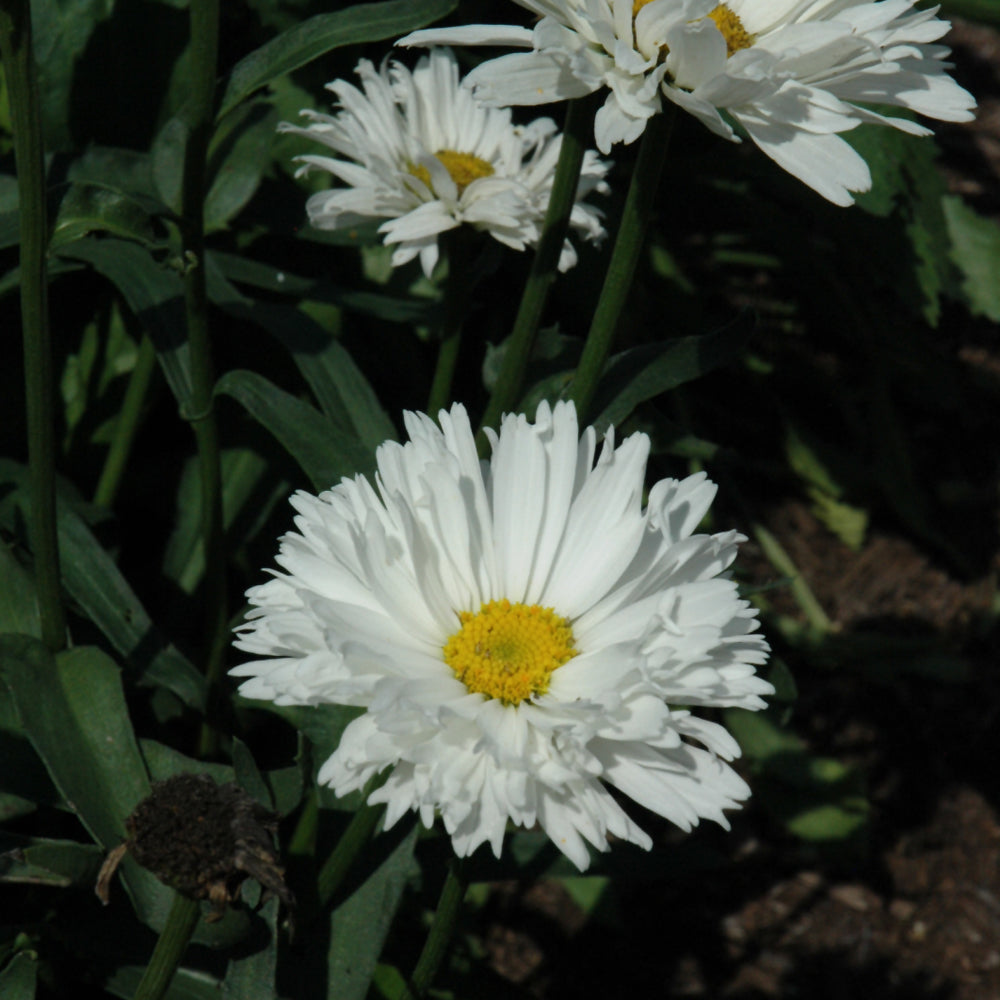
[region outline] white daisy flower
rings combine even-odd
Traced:
[[[617,446],[609,429],[595,463],[597,440],[593,427],[579,436],[575,409],[570,403],[541,404],[533,425],[522,415],[506,415],[487,462],[479,462],[467,413],[460,404],[440,413],[440,427],[424,414],[406,413],[407,443],[380,446],[375,486],[358,476],[318,496],[295,493],[295,529],[282,539],[275,578],[247,592],[254,608],[238,631],[237,648],[262,657],[235,668],[244,696],[300,706],[331,702],[363,708],[317,776],[342,796],[389,768],[388,779],[367,801],[386,804],[386,828],[413,809],[428,827],[439,812],[459,857],[488,842],[499,857],[507,824],[541,828],[581,870],[589,864],[588,844],[605,851],[609,835],[649,848],[652,840],[625,812],[609,787],[688,831],[704,817],[728,827],[724,812],[749,796],[747,784],[725,762],[739,755],[738,744],[720,724],[692,714],[691,706],[760,708],[773,687],[755,674],[769,652],[752,609],[726,574],[743,537],[736,532],[694,533],[717,489],[703,474],[657,482],[641,505],[649,438],[635,433]]]
[[[315,169],[329,171],[342,185],[310,196],[306,206],[310,223],[320,229],[339,230],[379,219],[386,220],[379,228],[387,245],[394,246],[393,267],[418,258],[429,277],[438,259],[438,235],[466,223],[518,251],[538,243],[562,140],[552,119],[540,118],[525,126],[512,125],[510,109],[482,106],[459,81],[457,62],[451,50],[440,49],[421,59],[413,71],[395,61],[377,70],[369,60],[361,60],[356,68],[362,90],[341,79],[326,86],[338,96],[339,108],[333,116],[304,109],[310,124],[304,127],[282,122],[278,130],[303,135],[332,149],[333,155],[299,155],[297,176]],[[594,191],[605,193],[608,164],[590,150],[585,155],[570,225],[582,238],[597,242],[604,234],[600,212],[583,200]],[[558,266],[564,271],[576,264],[576,251],[567,239]]]
[[[465,79],[476,95],[489,103],[534,105],[581,96],[607,86],[609,94],[595,121],[596,146],[606,154],[614,142],[630,143],[641,135],[649,118],[661,110],[661,95],[693,114],[718,135],[739,142],[731,123],[737,122],[769,157],[829,200],[842,206],[854,202],[849,192],[869,190],[872,181],[866,163],[838,134],[867,121],[886,124],[916,135],[930,131],[910,120],[878,114],[866,105],[893,105],[946,121],[970,121],[975,99],[948,76],[947,48],[934,44],[951,26],[935,17],[937,8],[912,10],[914,0],[729,0],[721,5],[714,0],[515,0],[542,18],[532,30],[507,26],[476,26],[418,31],[396,44],[470,44],[513,45],[533,50],[485,62]]]

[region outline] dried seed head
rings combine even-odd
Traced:
[[[126,821],[127,841],[109,855],[98,879],[97,893],[106,903],[109,881],[126,850],[144,867],[181,894],[194,899],[210,899],[214,909],[208,920],[221,918],[225,905],[238,899],[242,882],[251,876],[290,907],[295,900],[283,881],[283,869],[279,866],[273,839],[277,826],[276,818],[234,783],[219,786],[206,774],[182,774],[155,784],[149,797],[142,801]]]

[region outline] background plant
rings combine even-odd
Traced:
[[[44,163],[44,211],[18,191],[12,135],[24,136],[13,46],[4,50],[6,88],[0,108],[0,308],[6,363],[0,370],[0,628],[0,875],[6,918],[0,933],[0,992],[11,997],[58,996],[80,983],[111,996],[134,996],[170,906],[170,891],[130,861],[105,910],[89,892],[104,852],[122,840],[125,818],[156,780],[187,771],[235,781],[282,817],[280,844],[300,906],[290,942],[274,900],[231,910],[219,924],[200,924],[169,997],[254,996],[401,996],[437,899],[449,850],[446,837],[409,827],[366,841],[376,817],[315,787],[314,775],[351,716],[336,709],[263,709],[232,698],[228,629],[290,517],[284,500],[296,486],[320,490],[346,475],[372,472],[375,445],[398,434],[402,409],[426,407],[436,365],[443,289],[413,268],[393,271],[372,230],[334,237],[304,227],[304,185],[291,177],[300,144],[274,127],[328,101],[322,83],[349,75],[361,54],[378,63],[395,37],[449,15],[456,23],[510,19],[504,5],[450,0],[392,0],[355,6],[261,1],[224,5],[216,38],[205,4],[109,1],[68,5],[31,3],[41,144],[17,161],[21,182]],[[705,467],[771,567],[749,583],[777,652],[771,675],[780,695],[767,715],[726,714],[747,755],[769,830],[809,849],[862,850],[868,815],[863,769],[809,751],[794,713],[795,686],[821,670],[854,670],[871,682],[907,686],[915,675],[961,682],[969,667],[950,647],[891,627],[840,637],[762,521],[769,494],[801,492],[833,534],[858,547],[873,524],[892,524],[959,576],[982,574],[996,452],[950,443],[995,441],[996,382],[943,350],[955,325],[1000,321],[1000,229],[946,189],[934,141],[863,127],[845,136],[867,157],[876,183],[851,211],[828,206],[752,151],[721,144],[692,121],[678,121],[656,203],[656,214],[610,358],[593,392],[591,420],[652,435],[657,475]],[[485,884],[502,877],[558,877],[588,912],[629,884],[704,870],[724,857],[713,840],[611,854],[583,881],[535,833],[517,833],[502,866],[480,853],[468,863],[472,905],[486,905]],[[610,251],[582,250],[580,265],[554,284],[515,408],[525,411],[568,390]],[[453,394],[482,415],[500,372],[531,257],[489,258],[465,322]],[[42,398],[23,370],[48,352],[35,334],[19,347],[21,319],[50,330],[54,410],[25,422],[26,405]],[[458,996],[491,989],[473,938],[463,939],[440,985]],[[45,255],[49,318],[18,305],[33,253]],[[44,580],[45,490],[54,491],[62,593]],[[617,221],[635,149],[617,150],[607,219]],[[347,874],[334,850],[348,828],[364,847]],[[56,480],[31,482],[53,447]],[[2,4],[15,29],[28,5]]]

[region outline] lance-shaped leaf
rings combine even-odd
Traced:
[[[332,50],[340,47],[400,37],[443,17],[455,9],[458,0],[390,0],[380,3],[361,3],[336,12],[316,15],[284,32],[244,58],[235,66],[226,83],[218,117],[224,116],[246,97],[275,78],[291,72]]]
[[[370,453],[356,437],[339,428],[309,404],[284,391],[254,372],[238,370],[226,373],[217,384],[215,393],[232,396],[260,423],[271,432],[307,475],[316,489],[327,489],[339,482],[342,477],[353,475],[370,461]]]
[[[599,382],[592,410],[598,414],[593,423],[600,430],[612,424],[620,425],[639,404],[737,359],[745,347],[752,331],[752,323],[742,319],[725,328],[706,335],[692,336],[645,345],[626,351],[614,357]]]

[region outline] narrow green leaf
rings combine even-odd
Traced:
[[[370,461],[370,452],[356,438],[336,429],[329,420],[310,405],[284,391],[254,372],[238,370],[228,372],[217,382],[216,393],[230,396],[236,400],[275,437],[300,466],[317,490],[327,489],[338,483],[342,477],[354,475]]]
[[[244,58],[235,66],[225,86],[219,112],[220,119],[242,100],[274,78],[291,72],[335,48],[399,37],[445,16],[457,7],[457,0],[388,0],[380,3],[363,3],[332,13],[316,15],[284,32]]]
[[[407,882],[418,870],[413,854],[419,826],[415,823],[409,833],[382,864],[367,878],[365,882],[340,904],[333,913],[328,961],[328,1000],[364,1000],[378,963],[378,959]]]
[[[722,329],[705,335],[687,337],[638,347],[624,352],[612,358],[597,387],[592,410],[599,415],[592,423],[600,430],[623,422],[640,403],[734,361],[741,355],[752,333],[753,323],[747,318],[743,318]]]
[[[168,383],[182,411],[189,405],[192,391],[189,352],[184,333],[185,327],[182,284],[178,271],[155,261],[144,248],[132,242],[111,238],[102,239],[88,238],[62,247],[59,251],[60,256],[87,263],[115,285],[140,323],[148,332],[156,347],[158,358]]]
[[[0,972],[0,995],[6,1000],[32,1000],[35,996],[38,964],[37,959],[27,952],[19,952]]]

